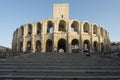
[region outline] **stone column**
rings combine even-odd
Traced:
[[[71,53],[72,52],[71,49],[71,44],[70,39],[71,41],[70,37],[71,27],[71,22],[68,23],[68,28],[67,39],[67,43],[68,47],[67,45],[68,49],[68,52]]]
[[[81,42],[82,42],[81,37],[81,26],[79,22],[79,34],[78,32],[79,36],[79,52],[82,47]]]
[[[97,29],[98,33],[97,31],[98,37],[98,50],[100,54],[101,51],[101,46],[100,35],[100,28],[98,27]]]
[[[80,33],[80,43],[82,49],[83,47],[83,26],[81,22],[80,26],[80,30],[81,28]]]
[[[42,27],[41,40],[41,51],[42,53],[46,52],[46,42],[45,37],[46,33],[45,35],[46,31],[46,24],[47,26],[46,22],[43,22]]]
[[[92,24],[90,25],[89,23],[89,30],[90,42],[90,52],[93,52],[93,39],[92,30],[93,32],[92,28]]]
[[[24,26],[24,30],[23,41],[23,52],[26,52],[27,51],[27,47],[26,49],[27,45],[27,40],[26,39],[27,35],[28,27],[27,25]]]
[[[17,50],[19,53],[19,44],[20,32],[20,28],[18,28],[17,40]]]
[[[57,41],[57,36],[56,32],[58,31],[58,25],[56,20],[54,24],[54,28],[53,41],[53,53],[55,48],[56,49],[56,53],[58,48],[57,49],[58,46],[57,45],[58,41],[57,43],[58,39]]]
[[[23,52],[26,52],[27,48],[26,50],[27,44],[27,42],[26,37],[23,37]]]
[[[36,40],[36,36],[34,34],[32,37],[32,52],[34,53],[36,49],[35,44]]]
[[[32,34],[33,32],[32,37],[32,52],[34,53],[36,50],[36,45],[35,47],[36,43],[36,24],[33,24],[33,30]]]
[[[53,44],[53,52],[55,48],[56,49],[56,53],[58,48],[56,47],[58,47],[57,42],[58,44],[57,40],[58,42],[57,37],[58,36],[54,35]]]
[[[71,43],[69,39],[68,42],[68,52],[71,53],[72,51],[71,47]]]
[[[46,44],[45,39],[43,34],[41,37],[41,51],[42,53],[46,52]]]

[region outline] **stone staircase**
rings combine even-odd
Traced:
[[[0,80],[120,80],[120,60],[115,60],[110,57],[105,57],[92,54],[91,56],[85,56],[84,54],[74,53],[61,53],[63,54],[58,53],[54,54],[55,53],[47,53],[43,54],[39,53],[27,53],[29,54],[22,55],[12,58],[10,58],[3,62],[0,62]]]

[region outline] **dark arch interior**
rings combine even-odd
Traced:
[[[41,24],[39,23],[37,23],[37,34],[38,36],[41,32]]]
[[[53,22],[52,21],[48,21],[47,26],[47,33],[53,33]]]
[[[66,22],[62,20],[59,22],[59,31],[61,31],[65,32],[66,30]]]
[[[97,36],[97,26],[95,24],[93,27],[93,34],[96,34]]]
[[[94,48],[94,51],[97,52],[98,50],[98,44],[96,40],[93,44]]]
[[[89,25],[90,24],[86,23],[84,24],[84,28],[83,28],[85,33],[89,33]]]
[[[58,42],[58,52],[59,50],[59,49],[63,49],[65,53],[66,51],[66,40],[64,39],[60,39]]]
[[[21,34],[23,37],[24,33],[24,27],[22,25],[21,30]]]
[[[104,45],[105,44],[101,43],[101,52],[104,52]]]
[[[46,52],[52,52],[53,48],[53,45],[52,40],[48,39],[46,42]]]
[[[71,43],[72,47],[72,52],[77,53],[75,52],[79,52],[79,41],[77,39],[73,39]]]
[[[36,42],[36,50],[37,52],[41,52],[41,43],[38,39]]]
[[[90,47],[90,43],[89,40],[85,40],[83,45],[84,49],[88,49],[89,51]]]
[[[19,52],[22,52],[23,50],[23,42],[20,42],[19,47]]]
[[[15,45],[14,49],[17,50],[17,43],[15,43]]]
[[[80,29],[78,28],[79,26],[78,22],[74,21],[71,25],[71,31],[76,32]]]
[[[27,44],[27,52],[31,52],[31,41],[28,41]]]
[[[31,35],[32,35],[32,25],[30,23],[28,26],[28,34]]]
[[[80,42],[76,39],[73,39],[72,41],[72,45],[78,45],[79,43]]]

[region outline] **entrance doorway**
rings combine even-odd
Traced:
[[[31,52],[31,41],[28,41],[27,44],[27,52]]]
[[[93,44],[94,52],[98,52],[98,42],[96,41],[95,40]]]
[[[53,48],[53,44],[52,40],[48,39],[46,42],[46,52],[52,52]]]
[[[89,40],[85,40],[83,46],[84,49],[86,49],[90,50],[90,44]]]
[[[58,42],[58,51],[59,53],[59,49],[63,49],[65,53],[66,51],[66,40],[64,39],[60,39]]]
[[[38,39],[36,42],[36,52],[41,52],[41,43]]]

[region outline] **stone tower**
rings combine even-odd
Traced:
[[[65,4],[54,4],[53,17],[56,18],[62,18],[69,19],[69,4],[67,3],[63,3]]]

